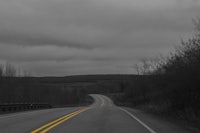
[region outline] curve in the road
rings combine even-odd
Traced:
[[[68,132],[73,133],[130,133],[157,133],[155,132],[164,133],[192,133],[186,130],[175,127],[172,123],[167,123],[144,114],[143,112],[138,112],[134,109],[128,108],[123,107],[123,108],[115,106],[110,98],[103,95],[92,94],[93,100],[94,98],[94,103],[88,107],[78,107],[58,108],[42,110],[19,113],[4,115],[0,116],[0,133],[48,133],[46,132],[55,133],[64,133]]]
[[[57,119],[42,126],[38,128],[31,132],[32,133],[36,133],[40,132],[41,133],[45,133],[49,131],[57,126],[74,117],[83,112],[84,112],[93,107],[98,107],[98,106],[102,107],[104,106],[111,105],[112,103],[110,99],[102,95],[92,94],[91,96],[93,97],[95,101],[93,105],[92,106],[81,109],[78,110],[64,116]],[[119,107],[119,109],[126,113],[127,114],[132,118],[136,120],[138,122],[144,127],[151,133],[156,133],[156,132],[135,116],[126,110]]]

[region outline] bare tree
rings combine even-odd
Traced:
[[[16,76],[19,77],[23,77],[23,74],[21,69],[19,68],[17,68],[17,72]]]
[[[197,36],[200,36],[200,18],[198,17],[197,19],[193,19],[194,25],[195,25],[195,29],[197,33]]]
[[[0,64],[0,77],[4,76],[3,75],[3,68],[4,68],[3,64]]]
[[[15,67],[11,64],[7,62],[5,65],[4,76],[9,77],[15,77],[17,75],[17,71]]]
[[[138,63],[133,66],[134,68],[137,72],[137,74],[149,74],[151,71],[151,67],[150,60],[146,58],[141,58],[143,59],[140,59]]]
[[[135,64],[133,67],[137,73],[139,76],[140,74],[140,68],[138,64]]]
[[[164,56],[160,55],[161,56],[158,56],[154,58],[143,58],[138,61],[138,63],[136,63],[133,67],[136,71],[138,75],[143,74],[155,74],[162,73],[161,69],[160,69],[166,62],[166,58]]]

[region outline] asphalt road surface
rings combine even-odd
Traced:
[[[157,118],[153,116],[143,113],[140,111],[128,108],[123,108],[115,106],[111,100],[107,97],[102,95],[91,95],[95,101],[91,106],[87,107],[73,107],[61,108],[49,109],[33,111],[17,113],[10,114],[4,115],[0,115],[0,133],[47,133],[45,132],[54,133],[188,133],[192,132],[184,128],[163,120]]]

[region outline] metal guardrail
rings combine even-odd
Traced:
[[[8,112],[19,111],[30,110],[43,109],[47,108],[51,108],[53,107],[49,104],[43,103],[36,104],[38,103],[31,103],[33,104],[29,103],[24,103],[26,104],[22,103],[13,103],[9,104],[0,104],[0,112]]]

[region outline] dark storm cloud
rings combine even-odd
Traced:
[[[31,34],[27,33],[25,34],[20,33],[20,34],[12,32],[2,32],[4,33],[0,33],[0,43],[16,45],[31,46],[51,45],[53,45],[63,47],[75,48],[82,49],[91,49],[95,48],[95,46],[91,46],[86,44],[81,44],[74,42],[68,42],[67,40],[55,38],[50,36],[44,36],[40,34],[38,35]]]
[[[100,73],[130,73],[134,70],[129,69],[140,57],[152,57],[159,53],[167,54],[171,51],[173,46],[178,44],[181,37],[186,37],[190,36],[193,29],[192,23],[192,19],[198,16],[200,9],[200,4],[199,0],[138,0],[0,0],[0,62],[6,60],[11,61],[37,74],[46,75],[80,74]]]

